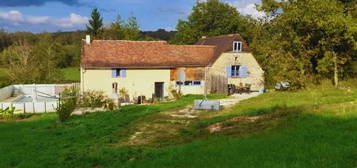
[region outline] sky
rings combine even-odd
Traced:
[[[21,31],[29,31],[37,33],[42,32],[71,31],[84,29],[87,24],[92,8],[98,8],[103,16],[105,24],[115,20],[119,13],[123,19],[133,16],[137,17],[141,29],[145,31],[154,30],[161,28],[168,30],[175,30],[178,19],[186,19],[197,0],[0,0],[0,28],[10,32]],[[237,8],[240,13],[244,15],[250,15],[256,18],[265,15],[255,9],[255,4],[261,3],[261,0],[221,0]]]

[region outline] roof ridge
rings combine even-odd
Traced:
[[[216,36],[209,37],[203,38],[201,38],[201,40],[208,39],[216,38],[227,37],[240,36],[242,36],[238,33],[234,33],[236,34],[228,34]]]
[[[181,47],[179,46],[186,47],[192,47],[207,48],[214,48],[217,46],[213,45],[168,45],[171,46],[177,46]]]
[[[158,41],[140,41],[126,40],[92,40],[95,41],[102,41],[117,42],[142,42],[155,43],[153,42],[158,43],[167,43],[167,41],[160,40]]]

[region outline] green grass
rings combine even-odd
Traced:
[[[156,112],[183,107],[191,103],[194,99],[203,98],[202,96],[186,96],[175,102],[162,103],[156,105],[130,106],[126,106],[117,111],[90,114],[83,116],[77,116],[72,118],[64,124],[58,124],[56,114],[44,114],[33,120],[17,122],[0,123],[0,167],[91,167],[95,165],[109,165],[114,159],[116,163],[130,159],[131,155],[137,152],[137,149],[127,148],[118,149],[110,145],[119,141],[122,136],[126,135],[127,131],[127,125],[139,118]],[[218,95],[210,95],[209,98],[221,98],[224,96]]]
[[[178,139],[184,139],[182,141],[158,148],[150,146],[135,146],[121,147],[116,145],[122,138],[128,136],[128,131],[132,123],[146,116],[165,110],[179,108],[191,103],[193,99],[200,98],[199,96],[188,96],[178,101],[156,105],[144,106],[127,106],[118,111],[103,113],[98,113],[74,117],[64,124],[56,124],[56,116],[52,114],[42,115],[31,121],[0,123],[0,167],[156,167],[269,167],[289,167],[353,168],[357,167],[357,89],[350,88],[336,89],[329,87],[318,87],[307,90],[292,92],[271,92],[249,100],[244,101],[232,108],[219,112],[208,112],[199,119],[189,125],[176,136],[170,138],[174,142]],[[250,123],[239,124],[233,129],[214,134],[209,134],[206,129],[208,125],[237,116],[251,116],[253,115],[269,115],[266,119]],[[211,98],[219,98],[220,96],[211,96]]]
[[[60,82],[79,82],[80,80],[80,69],[75,67],[70,67],[72,68],[67,68],[61,69],[61,71],[63,75],[63,79],[60,79]],[[0,83],[1,85],[1,81],[9,81],[9,77],[7,73],[7,69],[3,68],[0,68]],[[8,84],[8,82],[5,83]]]
[[[61,69],[61,70],[63,74],[63,78],[65,78],[62,80],[69,81],[80,81],[80,69],[76,67],[71,67],[73,68],[67,68]]]
[[[8,78],[7,71],[5,68],[0,68],[0,79],[4,79]]]

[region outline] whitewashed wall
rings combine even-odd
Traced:
[[[14,86],[7,86],[7,87],[0,89],[0,101],[4,100],[12,95],[14,88]]]

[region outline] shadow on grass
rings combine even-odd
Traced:
[[[239,167],[357,167],[357,134],[354,133],[357,128],[357,116],[342,117],[327,115],[319,112],[317,107],[291,108],[277,107],[270,113],[264,113],[267,117],[256,122],[238,124],[234,127],[223,132],[214,135],[202,134],[182,134],[186,136],[196,136],[195,138],[187,139],[185,143],[147,151],[136,160],[132,161],[128,161],[129,167],[139,167],[143,166],[148,167],[232,167],[232,165],[239,165]],[[357,113],[356,111],[350,111],[350,113]]]

